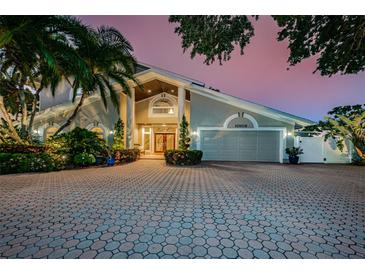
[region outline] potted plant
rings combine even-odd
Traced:
[[[297,155],[303,154],[303,149],[302,149],[299,147],[294,147],[290,148],[286,148],[286,152],[289,156],[289,162],[292,164],[298,164],[299,158],[299,156]]]

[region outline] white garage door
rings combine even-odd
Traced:
[[[203,152],[203,160],[236,161],[255,161],[276,162],[280,161],[280,131],[238,131],[216,130],[202,130],[200,139],[201,141],[200,148]]]

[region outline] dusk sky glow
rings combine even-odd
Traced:
[[[354,75],[323,77],[319,73],[313,74],[315,63],[314,58],[306,60],[300,64],[287,70],[287,60],[289,53],[286,42],[276,42],[276,35],[279,29],[271,18],[263,15],[255,25],[255,36],[245,51],[245,55],[241,56],[238,49],[233,54],[231,60],[220,65],[216,63],[208,66],[203,63],[203,58],[199,57],[191,60],[189,52],[183,53],[180,39],[174,32],[174,25],[169,23],[167,16],[80,16],[83,22],[92,26],[107,25],[114,26],[129,40],[134,48],[134,53],[138,61],[172,71],[204,82],[207,87],[211,86],[219,89],[225,93],[281,110],[296,115],[316,121],[322,118],[331,108],[340,105],[365,103],[365,72]]]

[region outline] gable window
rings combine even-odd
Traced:
[[[171,101],[165,98],[164,98],[157,101],[153,104],[152,110],[153,114],[166,114],[173,115],[175,112],[173,104]]]
[[[166,94],[160,94],[160,95],[152,100],[151,100],[149,108],[149,115],[153,117],[153,116],[158,117],[173,117],[177,116],[177,106],[176,99]]]

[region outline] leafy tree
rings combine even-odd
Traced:
[[[230,55],[233,50],[235,45],[239,45],[241,50],[242,55],[244,47],[249,43],[250,39],[254,34],[253,26],[246,16],[222,16],[210,15],[208,16],[169,16],[169,22],[174,23],[178,23],[178,25],[175,29],[175,33],[182,37],[182,45],[184,52],[191,47],[191,58],[194,58],[197,54],[206,56],[204,62],[208,65],[213,63],[217,58],[220,64],[224,61],[228,61],[231,57]]]
[[[345,140],[350,140],[352,143],[357,154],[363,162],[365,159],[365,105],[353,105],[351,106],[341,106],[333,108],[332,110],[328,112],[329,116],[325,117],[325,120],[319,122],[318,124],[305,127],[302,131],[307,131],[312,132],[316,135],[324,132],[325,140],[331,137],[335,139],[338,148],[342,151],[344,147]]]
[[[125,93],[130,94],[130,89],[128,84],[128,80],[137,81],[134,76],[136,65],[136,61],[131,53],[133,49],[131,45],[118,30],[112,27],[107,27],[103,26],[95,30],[90,30],[87,36],[80,40],[80,42],[77,46],[77,52],[86,63],[91,73],[80,77],[76,75],[73,85],[73,101],[75,101],[78,91],[81,90],[81,96],[79,101],[72,113],[63,125],[56,131],[55,136],[64,129],[69,126],[76,117],[85,99],[96,92],[99,92],[106,109],[107,106],[107,95],[109,94],[113,104],[118,110],[118,99],[117,92],[112,82],[119,84]]]
[[[314,72],[318,71],[323,75],[330,76],[337,73],[344,74],[353,74],[364,70],[365,66],[365,16],[272,16],[281,29],[277,36],[278,41],[288,40],[290,53],[288,61],[290,65],[296,65],[308,57],[315,56],[317,61],[317,65]],[[231,53],[234,49],[234,45],[239,45],[242,55],[245,46],[249,43],[254,34],[254,29],[247,16],[170,16],[169,21],[178,24],[174,31],[182,38],[182,46],[185,51],[191,47],[191,59],[197,54],[204,55],[206,64],[211,64],[217,59],[221,63],[230,59]]]
[[[122,120],[120,119],[119,118],[114,127],[114,134],[112,148],[114,150],[123,150],[124,148],[124,124]]]
[[[182,120],[180,123],[179,134],[179,149],[185,151],[189,149],[190,145],[190,136],[188,127],[189,125],[186,119],[185,115],[183,115]]]
[[[88,28],[80,23],[77,19],[65,16],[0,16],[0,109],[3,119],[3,124],[7,130],[7,138],[18,143],[31,143],[32,126],[35,114],[38,110],[39,94],[46,87],[50,87],[53,94],[60,80],[75,74],[87,74],[87,67],[75,50],[75,43],[78,37],[87,32]]]

